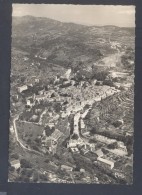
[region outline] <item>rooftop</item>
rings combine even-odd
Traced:
[[[12,162],[11,160],[11,165],[19,164],[21,162],[18,160],[13,160]]]

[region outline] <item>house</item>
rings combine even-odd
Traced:
[[[101,158],[103,157],[98,157],[97,160],[103,164],[105,164],[108,168],[112,169],[114,166],[114,161],[112,161],[107,159]]]
[[[27,57],[22,58],[25,60],[23,61],[28,61],[30,59]]]
[[[96,101],[101,101],[101,97],[99,96],[97,96],[93,99]]]
[[[84,145],[81,149],[81,151],[84,155],[88,153],[90,150],[89,146]]]
[[[42,112],[42,109],[35,109],[35,113],[38,114]]]
[[[50,149],[53,155],[57,152],[56,151],[57,145],[53,145],[53,142],[52,145],[51,150],[49,147],[49,151]]]
[[[113,84],[114,86],[115,87],[118,89],[121,87],[121,83],[116,82]]]
[[[43,142],[41,143],[45,143],[45,146],[49,148],[50,148],[52,144],[51,139],[46,139],[41,141]]]
[[[40,95],[43,95],[44,94],[44,90],[42,90],[38,91],[39,96]]]
[[[99,149],[94,152],[96,153],[98,157],[102,157],[104,155],[101,149]]]
[[[85,169],[81,168],[80,171],[81,173],[85,173]]]
[[[16,169],[20,168],[20,161],[18,160],[14,160],[11,162],[11,166],[15,168]]]
[[[33,122],[37,121],[38,117],[38,115],[34,115],[31,117],[31,121],[33,121]]]
[[[39,83],[39,79],[35,78],[35,83]]]
[[[28,99],[26,99],[26,102],[27,106],[33,106],[34,104],[34,102],[32,98]]]
[[[103,85],[103,81],[96,81],[96,85],[98,86],[102,86]]]
[[[14,102],[17,102],[19,99],[19,95],[13,95],[12,98]]]
[[[81,129],[84,129],[86,127],[84,122],[81,118],[80,122],[81,124]]]
[[[72,71],[71,69],[68,69],[64,75],[65,78],[69,79]]]
[[[73,80],[70,81],[72,86],[76,85],[75,84],[75,81]]]
[[[48,126],[51,128],[55,126],[54,123],[48,123]]]
[[[62,87],[68,87],[72,85],[71,81],[64,81],[62,85]]]
[[[52,153],[54,155],[56,152],[57,143],[52,140],[51,138],[46,138],[48,139],[42,140],[42,146],[47,148],[49,153]]]
[[[79,153],[79,151],[77,147],[71,147],[71,151],[74,153]]]
[[[61,165],[61,170],[65,171],[63,170],[68,171],[72,171],[73,169],[74,168],[66,165]]]
[[[18,87],[18,92],[21,93],[29,88],[28,87],[27,85],[22,85],[24,86]]]
[[[42,134],[43,137],[47,136],[46,135],[45,129]]]
[[[10,126],[10,131],[13,135],[14,132],[14,130],[13,126]]]
[[[71,142],[71,141],[67,144],[67,148],[73,148],[77,146],[77,142],[75,141],[76,142]]]
[[[51,134],[52,140],[56,141],[64,134],[62,132],[57,129],[55,129],[55,131]]]
[[[96,84],[97,80],[95,78],[93,81],[94,86]]]
[[[95,145],[96,144],[92,143],[91,142],[90,147],[91,152],[95,153],[96,152],[95,149]]]

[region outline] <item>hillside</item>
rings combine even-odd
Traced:
[[[129,45],[133,46],[134,42],[134,28],[122,28],[114,26],[101,26],[103,27],[95,26],[86,26],[77,24],[69,23],[64,23],[54,20],[46,18],[39,18],[31,16],[24,16],[22,17],[13,17],[12,34],[12,47],[15,48],[15,51],[26,52],[31,61],[40,62],[42,58],[48,67],[50,63],[60,66],[64,68],[80,66],[81,63],[84,67],[92,65],[92,63],[97,61],[109,55],[116,53],[116,49],[111,47],[110,41],[120,42],[122,49],[125,45]],[[16,65],[15,63],[12,63],[12,67]],[[15,52],[14,54],[11,56],[15,56]],[[45,71],[44,67],[42,71]],[[35,55],[37,57],[35,60]]]

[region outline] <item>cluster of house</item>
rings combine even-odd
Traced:
[[[116,49],[121,49],[121,44],[115,41],[114,41],[112,42],[111,43],[111,48]]]
[[[115,164],[115,161],[111,159],[110,159],[104,155],[104,154],[101,149],[99,149],[95,151],[96,155],[98,156],[96,161],[94,162],[98,162],[103,165],[109,168],[109,169],[113,169]]]
[[[61,82],[59,81],[65,79],[65,80],[62,84],[63,88],[59,90],[55,89],[50,90],[40,89],[42,90],[38,91],[38,95],[33,94],[31,97],[27,97],[26,100],[26,105],[30,107],[32,107],[35,105],[35,101],[36,102],[40,103],[42,101],[46,101],[50,102],[57,101],[62,103],[62,107],[66,107],[66,109],[70,110],[74,109],[78,107],[82,107],[87,103],[94,100],[95,101],[99,101],[102,99],[106,98],[106,97],[114,94],[115,93],[120,92],[113,87],[113,88],[108,87],[104,92],[105,93],[101,94],[98,91],[97,93],[95,88],[92,87],[95,85],[91,85],[91,88],[89,87],[90,85],[86,88],[83,87],[86,82],[84,81],[80,81],[78,88],[74,87],[72,86],[74,86],[76,82],[73,80],[71,80],[71,69],[68,69],[65,74],[61,77],[56,76],[54,83],[58,85]],[[23,85],[23,86],[18,87],[18,92],[21,93],[29,89],[27,85]],[[39,80],[39,79],[33,78],[35,79],[38,84]],[[96,84],[97,80],[92,81],[96,83],[93,84]],[[66,90],[66,94],[65,96],[64,90]]]
[[[43,132],[41,141],[42,145],[42,146],[45,150],[45,152],[48,147],[48,152],[53,154],[53,156],[56,152],[56,150],[59,138],[64,135],[63,134],[63,133],[57,129],[55,129],[55,131],[48,137],[46,136],[45,129]]]
[[[106,157],[102,151],[101,149],[96,150],[95,148],[95,144],[93,142],[92,144],[85,142],[81,139],[75,140],[70,139],[69,143],[67,144],[67,148],[70,148],[73,153],[80,153],[80,152],[84,154],[86,156],[90,151],[97,155],[97,161],[103,165],[104,165],[111,169],[114,168],[115,161],[111,159],[107,158]]]
[[[86,142],[82,139],[79,137],[77,138],[79,139],[70,139],[68,143],[67,144],[67,148],[70,148],[73,153],[80,153],[80,150],[85,154],[90,151],[94,152],[95,150],[95,144]]]
[[[113,153],[119,156],[123,156],[127,155],[127,148],[124,144],[123,142],[119,141],[117,141],[117,148],[111,149],[106,149]],[[105,144],[112,144],[116,142],[116,140],[115,139],[111,139],[107,137],[101,135],[95,134],[95,138],[96,140]]]

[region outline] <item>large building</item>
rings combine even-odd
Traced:
[[[98,157],[97,160],[106,166],[111,169],[114,168],[114,161],[112,161],[107,159],[101,158],[103,157]]]

